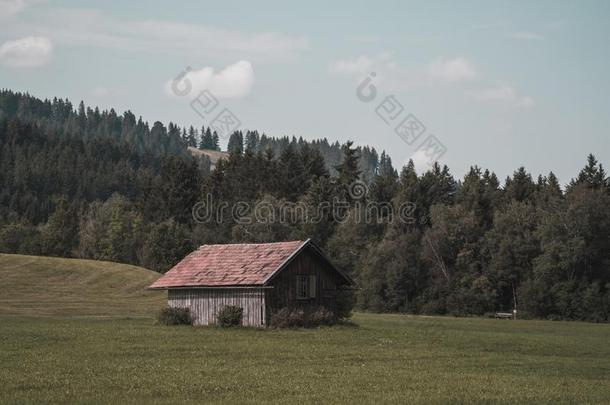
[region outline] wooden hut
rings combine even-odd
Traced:
[[[215,324],[218,311],[227,305],[234,305],[243,308],[243,319],[241,323],[245,326],[264,327],[268,325],[271,315],[285,307],[302,308],[322,306],[336,312],[338,288],[354,285],[351,278],[339,270],[311,240],[272,243],[244,244],[204,245],[190,254],[149,287],[153,289],[166,289],[168,293],[168,305],[172,307],[185,307],[190,309],[196,325]]]

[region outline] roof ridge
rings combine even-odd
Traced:
[[[241,246],[254,245],[258,246],[263,245],[284,244],[291,243],[298,243],[302,244],[308,241],[309,239],[305,240],[295,240],[287,241],[273,242],[251,243],[223,243],[207,244],[203,244],[199,246],[200,248],[206,246]]]

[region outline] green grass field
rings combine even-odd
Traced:
[[[144,290],[161,275],[158,273],[135,266],[100,261],[0,254],[0,315],[59,316],[63,317],[84,316],[94,317],[115,316],[150,317],[158,308],[164,304],[166,295],[162,292]]]
[[[342,403],[465,402],[609,403],[610,399],[610,325],[571,322],[517,321],[388,315],[355,314],[356,327],[345,326],[312,330],[263,330],[243,329],[225,330],[213,327],[168,327],[155,325],[151,315],[163,304],[163,294],[152,294],[141,290],[149,281],[139,283],[139,277],[157,277],[144,269],[108,263],[7,255],[0,255],[0,343],[0,403],[49,402],[112,403],[121,402],[191,403],[328,402]],[[66,300],[58,296],[69,292],[61,285],[68,280],[78,280],[77,287]],[[64,282],[48,274],[37,278],[35,272],[44,273],[57,270],[64,273]],[[56,283],[52,289],[30,284],[39,279]],[[24,306],[19,305],[20,287],[29,292]],[[97,269],[106,275],[82,277]],[[31,282],[21,287],[21,279]],[[96,293],[86,291],[100,286]]]

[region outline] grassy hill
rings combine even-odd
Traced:
[[[213,169],[216,165],[220,159],[228,160],[229,156],[229,153],[220,151],[206,149],[202,150],[194,147],[188,147],[188,151],[191,155],[199,157],[203,155],[207,156],[210,160],[211,164],[211,169]]]
[[[88,260],[0,254],[0,315],[50,316],[90,316],[131,317],[152,316],[165,303],[165,293],[156,291],[147,291],[146,287],[158,278],[161,274],[139,267],[116,263]]]

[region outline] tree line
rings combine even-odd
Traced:
[[[502,183],[492,171],[473,166],[462,179],[455,179],[448,167],[436,165],[419,174],[411,161],[397,172],[389,156],[366,147],[290,138],[270,138],[255,131],[235,132],[229,140],[229,157],[210,170],[209,159],[192,157],[186,152],[194,137],[199,148],[218,149],[211,129],[187,130],[157,122],[151,127],[128,111],[123,115],[80,106],[75,109],[67,100],[42,101],[25,94],[0,91],[0,252],[75,257],[131,263],[164,272],[201,243],[260,242],[312,238],[325,249],[336,263],[357,279],[356,304],[369,311],[469,315],[519,308],[519,313],[530,317],[606,321],[610,320],[610,181],[602,165],[591,154],[578,174],[563,188],[553,173],[535,178],[521,166]],[[347,215],[340,221],[327,211],[319,221],[260,221],[251,210],[209,221],[195,221],[192,207],[210,197],[212,212],[223,204],[265,204],[267,216],[297,205],[313,213],[321,204],[342,201]],[[360,221],[366,202],[388,203],[397,208],[408,202],[413,208],[408,222],[385,219],[373,222]],[[368,194],[356,199],[349,190],[355,181],[365,181]]]

